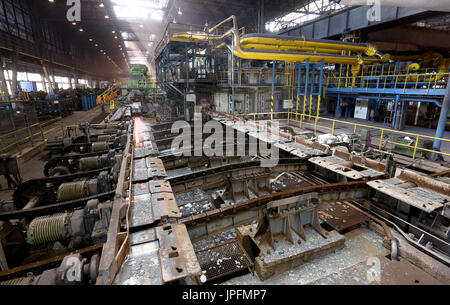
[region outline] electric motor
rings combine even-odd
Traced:
[[[112,188],[110,177],[106,171],[99,173],[98,178],[92,179],[86,179],[79,181],[64,183],[59,186],[57,193],[57,201],[68,201],[93,196],[102,193],[109,192]]]
[[[63,214],[58,214],[50,216],[46,216],[35,218],[30,224],[28,228],[27,237],[27,242],[32,245],[35,246],[47,243],[61,240],[65,240],[69,238],[71,234],[70,221],[70,214],[65,213]]]
[[[81,180],[83,181],[78,181],[74,182],[64,183],[59,186],[57,193],[57,200],[60,201],[67,201],[81,198],[90,196],[89,195],[89,193],[87,185],[87,180]]]
[[[101,135],[97,137],[97,142],[107,142],[111,140],[111,136],[109,135]]]
[[[107,142],[94,142],[96,143],[92,143],[91,153],[92,152],[98,152],[105,151],[109,150],[109,143]]]
[[[79,167],[81,171],[85,171],[98,169],[102,168],[101,159],[98,157],[86,157],[88,158],[83,158],[79,160]]]

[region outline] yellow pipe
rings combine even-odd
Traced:
[[[288,46],[269,45],[267,44],[246,44],[245,47],[249,49],[265,50],[278,51],[296,51],[303,52],[320,53],[337,54],[341,54],[341,51],[335,49],[315,48],[310,47]]]
[[[270,52],[265,52],[262,50],[250,50],[241,48],[239,35],[234,28],[221,36],[217,36],[205,34],[176,34],[170,39],[173,41],[197,43],[211,41],[218,41],[223,40],[231,36],[234,36],[235,42],[235,50],[224,43],[215,48],[226,46],[233,51],[234,55],[242,59],[265,60],[273,61],[272,60],[295,62],[303,62],[310,58],[310,63],[316,63],[324,60],[324,63],[346,64],[353,65],[358,64],[379,62],[380,60],[376,58],[372,58],[357,56],[348,56],[331,54],[313,53],[299,53],[277,52],[274,51]]]
[[[241,39],[241,45],[244,47],[249,44],[264,44],[282,46],[291,46],[305,48],[305,47],[314,48],[332,49],[340,51],[344,50],[347,51],[358,52],[363,53],[368,56],[378,56],[383,59],[383,56],[377,52],[377,48],[373,46],[368,44],[358,44],[344,43],[328,41],[320,41],[316,40],[312,41],[309,41],[305,39],[301,40],[295,39],[284,39],[267,37],[261,36],[263,37],[245,37]],[[386,60],[389,58],[385,56]]]

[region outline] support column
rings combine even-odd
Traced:
[[[443,138],[448,118],[448,114],[450,109],[450,77],[449,77],[447,85],[446,92],[443,102],[437,127],[435,137],[438,138]],[[433,150],[440,151],[441,144],[441,140],[434,140]]]
[[[336,118],[340,118],[341,116],[341,105],[340,107],[341,98],[340,94],[338,94],[337,99],[337,103],[335,113]]]
[[[14,98],[15,97],[17,92],[17,79],[18,67],[17,69],[18,61],[18,55],[15,51],[12,56],[12,72],[11,91],[12,91],[11,94]]]
[[[258,13],[258,32],[260,33],[264,33],[265,31],[264,13],[264,1],[266,0],[260,0],[260,3]]]
[[[51,82],[49,74],[46,66],[43,60],[41,60],[41,64],[43,71],[45,79],[47,82],[49,94],[54,91],[52,82]],[[45,80],[44,83],[45,85]]]
[[[4,95],[9,95],[8,89],[4,73],[5,71],[3,67],[4,67],[3,62],[4,64],[4,58],[2,58],[1,61],[2,66],[0,68],[0,87]]]

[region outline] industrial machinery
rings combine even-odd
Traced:
[[[94,199],[91,197],[104,196],[108,196],[115,186],[117,174],[114,174],[112,169],[108,171],[102,169],[63,176],[56,176],[48,178],[29,180],[23,183],[15,190],[13,195],[15,208],[19,210],[25,208],[30,209],[36,206],[45,206],[56,202],[77,201],[81,204],[85,201],[84,198]]]
[[[99,200],[89,200],[83,208],[73,210],[69,210],[59,213],[35,217],[31,217],[29,222],[27,217],[20,222],[6,222],[0,221],[0,238],[1,244],[6,254],[6,258],[9,266],[14,267],[31,262],[43,259],[43,258],[69,252],[105,242],[111,214],[112,206],[112,201],[99,202]]]
[[[93,151],[92,153],[56,157],[50,160],[45,164],[44,171],[44,175],[47,177],[58,175],[67,175],[72,173],[109,168],[111,168],[120,164],[122,156],[114,150],[110,150],[106,154],[104,148],[97,145],[94,150],[97,149],[102,149],[98,152]]]
[[[85,285],[94,284],[97,277],[100,258],[100,254],[94,254],[88,259],[83,257],[79,254],[72,254],[64,257],[59,267],[52,269],[45,270],[39,275],[30,274],[25,277],[16,278],[0,282],[0,286],[3,285],[33,285],[79,285],[83,284]]]

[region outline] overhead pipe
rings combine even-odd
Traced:
[[[269,50],[274,51],[296,51],[301,52],[322,53],[337,54],[341,54],[341,51],[337,50],[320,48],[305,47],[293,46],[282,46],[276,45],[262,44],[250,43],[245,46],[246,48],[251,49]]]
[[[375,46],[363,43],[353,43],[338,41],[319,39],[311,39],[307,40],[304,38],[296,38],[291,36],[267,34],[246,34],[241,39],[241,44],[244,48],[250,44],[261,44],[279,46],[297,47],[301,48],[322,49],[328,53],[328,50],[338,51],[340,55],[341,51],[349,51],[358,53],[362,53],[368,56],[377,56],[383,61],[388,61],[389,56],[380,54]]]
[[[273,61],[302,62],[309,60],[310,63],[316,63],[321,62],[325,63],[351,65],[352,66],[353,84],[356,80],[356,76],[360,73],[361,65],[365,63],[367,64],[389,60],[389,55],[381,55],[374,46],[367,44],[343,42],[327,40],[315,40],[297,39],[290,36],[283,36],[267,34],[251,34],[243,36],[242,42],[242,46],[235,16],[231,16],[210,29],[205,33],[182,33],[174,34],[169,40],[174,41],[197,43],[222,42],[215,49],[225,47],[229,49],[234,56],[244,59]],[[293,52],[294,51],[275,50],[280,47],[319,48],[323,51],[332,50],[331,53]],[[216,30],[228,22],[232,22],[233,27],[222,35],[212,34]],[[364,57],[359,55],[355,56],[335,54],[335,53],[347,52],[362,53],[370,57]],[[266,45],[259,49],[249,49],[245,47],[248,45]],[[223,41],[228,38],[232,38],[232,47]],[[275,49],[273,50],[263,50],[265,49]]]
[[[393,6],[398,7],[436,11],[450,12],[450,8],[448,0],[429,0],[425,1],[421,0],[378,0],[376,1],[372,1],[374,4],[384,6]],[[332,0],[342,5],[351,6],[364,6],[368,5],[368,0]]]
[[[344,64],[359,66],[365,63],[370,63],[379,62],[380,58],[370,57],[352,56],[332,54],[303,52],[305,53],[293,52],[289,52],[270,50],[247,49],[240,46],[240,36],[238,32],[234,27],[221,36],[215,35],[211,35],[203,33],[193,34],[176,34],[172,36],[171,41],[177,41],[197,43],[212,41],[221,41],[231,37],[234,39],[235,46],[232,50],[235,56],[243,59],[264,60],[272,61],[274,60],[292,62],[303,62],[310,58],[311,63],[316,63],[324,60],[325,63]],[[225,44],[220,44],[222,48]]]

